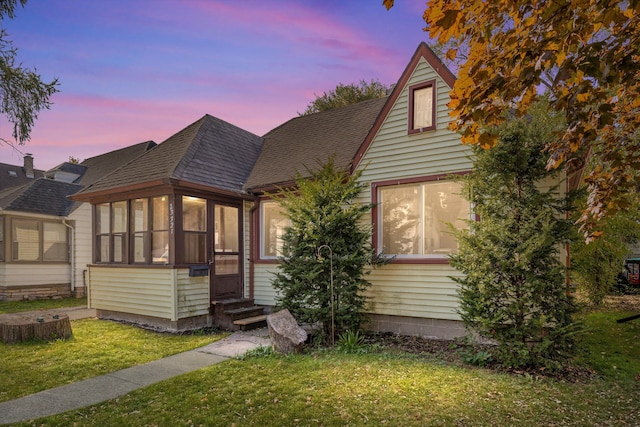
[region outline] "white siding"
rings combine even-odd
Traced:
[[[73,212],[69,217],[74,228],[74,240],[72,243],[74,246],[72,253],[75,257],[74,269],[75,287],[86,287],[85,278],[87,266],[92,263],[92,241],[93,237],[92,224],[92,211],[90,203],[83,203],[80,207]]]
[[[68,284],[70,280],[69,264],[41,264],[19,263],[4,263],[0,264],[2,271],[2,286],[36,286],[43,285]]]

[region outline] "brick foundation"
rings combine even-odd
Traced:
[[[11,301],[34,300],[41,299],[64,298],[72,297],[70,286],[67,282],[66,284],[55,284],[31,286],[10,286],[0,287],[0,301]]]

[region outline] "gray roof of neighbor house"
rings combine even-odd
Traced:
[[[75,202],[71,201],[67,196],[73,194],[82,189],[81,185],[63,182],[45,178],[40,178],[20,187],[8,189],[0,192],[0,209],[7,210],[61,216],[67,216],[74,208]]]
[[[81,195],[102,191],[123,188],[133,184],[140,184],[170,179],[217,188],[217,189],[239,193],[243,193],[243,185],[260,152],[262,145],[262,138],[210,115],[205,116],[183,129],[135,160],[107,175],[82,191]]]
[[[0,190],[23,185],[43,176],[44,171],[34,169],[34,178],[29,178],[26,176],[25,169],[23,166],[12,165],[3,163],[0,163]]]
[[[264,135],[264,143],[262,151],[245,185],[248,190],[257,190],[292,183],[299,172],[303,177],[308,176],[307,169],[313,170],[333,155],[336,167],[343,168],[349,166],[386,102],[387,97],[364,101],[348,106],[294,118]]]

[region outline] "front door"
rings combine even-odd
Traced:
[[[241,232],[240,211],[238,207],[216,204],[213,210],[213,219],[212,223],[214,226],[212,248],[212,258],[210,262],[210,289],[213,302],[224,299],[242,298],[242,264],[240,255],[242,238]]]

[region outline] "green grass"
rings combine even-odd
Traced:
[[[60,299],[47,299],[27,301],[0,301],[0,314],[47,309],[69,307],[86,306],[87,303],[86,298],[64,298]]]
[[[275,425],[298,426],[399,426],[541,426],[640,426],[640,339],[640,321],[618,324],[614,321],[628,314],[620,312],[588,313],[583,319],[588,330],[584,337],[585,349],[577,362],[597,370],[598,376],[577,383],[529,376],[498,373],[484,369],[448,365],[441,361],[396,353],[367,353],[323,352],[285,357],[266,351],[255,351],[252,356],[228,361],[162,382],[111,401],[21,425],[73,426],[270,426]],[[30,364],[43,363],[36,358]]]
[[[190,335],[162,334],[115,322],[92,319],[71,321],[73,335],[72,339],[49,342],[30,342],[15,344],[0,344],[0,358],[1,362],[0,377],[0,401],[9,400],[54,387],[112,372],[206,345],[223,337],[223,334],[213,335]]]

